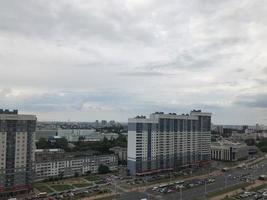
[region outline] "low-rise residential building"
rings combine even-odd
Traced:
[[[113,147],[108,150],[115,152],[113,153],[117,155],[120,162],[122,163],[127,161],[127,148],[123,147],[115,146],[117,147]]]
[[[87,154],[79,155],[71,153],[67,153],[61,149],[38,149],[35,154],[36,158],[35,163],[35,180],[42,180],[47,179],[53,177],[69,177],[73,176],[77,174],[79,175],[86,174],[89,170],[91,174],[92,173],[98,173],[98,166],[103,165],[108,166],[110,171],[118,171],[118,160],[117,156],[113,154],[105,155],[85,155]]]
[[[222,141],[218,142],[215,142],[211,143],[211,157],[213,160],[230,161],[235,161],[242,160],[248,158],[249,154],[248,147],[245,143],[236,143],[228,141]]]
[[[116,139],[119,137],[118,133],[103,133],[97,132],[93,129],[58,129],[57,132],[57,136],[61,137],[65,137],[69,142],[76,142],[80,139],[82,138],[83,141],[101,141],[105,138],[109,140]]]

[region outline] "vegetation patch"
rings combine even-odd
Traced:
[[[210,193],[206,196],[210,198],[211,197],[217,196],[233,191],[239,189],[244,188],[252,184],[250,183],[244,183],[236,185],[223,189],[224,190],[220,190],[213,192]]]
[[[71,184],[75,187],[80,188],[92,186],[94,184],[88,183],[79,183],[77,184]]]
[[[51,185],[49,186],[57,191],[61,191],[68,190],[75,188],[73,186],[64,184],[59,184],[61,185]]]
[[[267,183],[260,185],[249,190],[252,191],[257,191],[263,189],[267,187]]]
[[[48,187],[45,185],[34,185],[34,189],[35,188],[40,192],[44,192],[51,193],[54,191],[52,190]]]
[[[94,175],[91,175],[84,178],[89,181],[97,181],[101,179],[99,177]]]

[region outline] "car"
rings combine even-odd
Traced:
[[[175,182],[177,184],[182,184],[186,181],[180,180]]]
[[[254,197],[255,200],[262,199],[263,195],[259,194],[255,194]]]
[[[176,185],[176,189],[182,189],[186,187],[182,184],[180,185]]]
[[[264,198],[267,197],[267,191],[266,191],[262,193],[262,195]]]
[[[214,183],[215,181],[215,179],[213,178],[209,179],[208,178],[208,183]]]
[[[154,191],[158,189],[158,187],[153,187],[152,190]]]
[[[166,193],[167,192],[167,188],[163,188],[159,191],[162,193]]]

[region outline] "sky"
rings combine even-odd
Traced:
[[[187,113],[194,109],[200,109],[206,112],[212,112],[212,122],[218,124],[267,124],[267,5],[264,0],[242,0],[238,1],[228,0],[113,0],[0,0],[0,108],[19,109],[20,113],[36,114],[39,120],[78,121],[93,121],[97,119],[124,121],[139,114],[145,115],[157,111]]]

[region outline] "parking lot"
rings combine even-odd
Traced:
[[[249,191],[245,191],[239,194],[232,197],[231,199],[235,200],[233,199],[239,200],[241,199],[246,200],[262,200],[267,199],[267,185],[264,185],[264,187],[258,190],[252,191],[253,190]]]
[[[257,164],[249,165],[243,165],[239,167],[231,169],[225,172],[221,172],[208,178],[214,179],[213,183],[206,183],[201,180],[203,179],[194,179],[191,181],[187,181],[179,183],[174,180],[184,180],[178,177],[176,178],[171,177],[166,174],[165,177],[165,184],[159,183],[148,189],[146,191],[122,193],[119,199],[121,200],[125,199],[130,200],[134,200],[144,198],[150,199],[173,200],[181,199],[185,200],[200,199],[205,199],[209,194],[218,192],[222,192],[230,188],[238,188],[247,185],[253,184],[254,181],[258,179],[260,175],[267,173],[267,163],[266,159]],[[141,180],[136,180],[141,182],[145,180],[143,177]]]
[[[151,189],[154,193],[158,192],[159,193],[164,193],[162,194],[170,193],[183,190],[194,188],[199,186],[207,184],[211,184],[215,182],[215,179],[213,178],[209,178],[207,179],[196,179],[185,181],[182,180],[166,184],[159,185],[158,187],[156,186]]]

